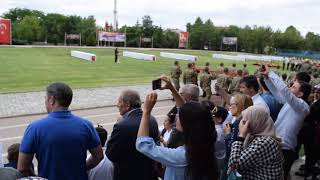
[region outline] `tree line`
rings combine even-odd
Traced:
[[[272,54],[278,49],[304,50],[315,51],[320,51],[320,35],[313,32],[308,32],[304,38],[299,31],[293,26],[288,26],[284,32],[282,32],[279,30],[274,30],[270,27],[258,26],[249,27],[251,26],[246,26],[243,28],[236,26],[232,25],[227,27],[222,27],[214,26],[213,22],[210,19],[204,22],[203,22],[201,18],[197,18],[193,24],[189,23],[187,25],[187,30],[190,34],[189,44],[191,49],[201,49],[206,45],[209,49],[218,50],[221,48],[222,37],[238,37],[238,51],[241,51],[255,53],[261,53]],[[224,47],[235,50],[235,46],[228,47],[228,46]]]
[[[237,50],[243,52],[273,54],[278,49],[304,50],[315,51],[320,51],[320,35],[313,32],[308,32],[304,38],[294,26],[287,27],[285,31],[275,30],[268,26],[251,26],[240,27],[233,25],[226,27],[215,26],[213,22],[209,19],[204,22],[199,16],[194,23],[187,23],[186,28],[189,33],[189,37],[188,48],[193,49],[198,49],[221,50],[221,46],[225,50],[229,50],[236,51],[235,46],[222,46],[221,44],[223,37],[238,37]],[[11,19],[12,23],[12,38],[14,44],[30,44],[33,42],[45,42],[54,44],[63,43],[65,33],[72,34],[76,34],[81,33],[82,37],[82,44],[89,46],[96,46],[96,30],[105,30],[105,27],[96,25],[94,16],[82,17],[74,15],[68,16],[56,13],[50,13],[46,14],[40,11],[27,9],[14,8],[3,14],[3,18]],[[154,41],[152,45],[156,48],[178,48],[179,35],[177,30],[169,29],[164,29],[160,26],[156,26],[149,15],[145,15],[141,20],[141,24],[138,20],[135,25],[131,26],[126,25],[119,28],[119,32],[125,32],[127,36],[127,47],[139,47],[140,43],[140,37],[153,37]],[[150,44],[146,43],[141,47],[150,47]],[[115,45],[120,46],[124,44],[119,43]]]

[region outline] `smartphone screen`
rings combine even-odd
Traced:
[[[154,90],[162,88],[161,87],[161,79],[156,79],[158,80],[153,80],[152,83],[152,89]]]

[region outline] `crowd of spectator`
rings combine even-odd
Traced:
[[[94,127],[90,120],[74,115],[69,109],[73,96],[72,88],[63,83],[53,83],[46,88],[46,94],[45,103],[48,116],[29,124],[25,131],[21,144],[12,144],[8,149],[8,162],[0,171],[0,179],[42,178],[52,180],[64,179],[69,180],[126,180],[130,179],[139,180],[156,180],[160,178],[167,180],[224,180],[233,179],[256,180],[286,180],[290,178],[291,165],[297,160],[302,143],[306,158],[305,164],[295,174],[306,177],[311,176],[315,180],[319,172],[318,165],[320,145],[320,81],[316,86],[318,76],[304,71],[297,72],[292,76],[279,76],[277,72],[270,70],[268,66],[262,68],[254,75],[250,75],[245,66],[237,71],[235,63],[230,70],[236,75],[229,79],[228,68],[221,67],[221,74],[212,74],[209,69],[209,63],[205,68],[199,84],[205,94],[200,98],[200,91],[197,78],[198,72],[193,64],[188,65],[187,73],[184,78],[185,85],[180,87],[179,79],[181,72],[179,64],[175,61],[171,78],[162,74],[160,78],[164,84],[159,91],[166,90],[171,92],[175,105],[167,114],[163,123],[163,129],[159,129],[156,118],[152,114],[153,108],[157,101],[157,91],[150,92],[145,98],[143,107],[139,92],[132,90],[124,90],[118,99],[117,107],[121,116],[116,122],[110,135],[102,126]],[[212,100],[213,90],[210,82],[217,78],[217,83],[214,87],[215,95],[222,98],[221,103]],[[34,156],[37,160],[37,168],[33,164]]]

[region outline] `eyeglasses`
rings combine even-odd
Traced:
[[[230,106],[236,106],[238,104],[236,103],[230,103]]]

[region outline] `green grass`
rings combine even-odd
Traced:
[[[150,83],[155,78],[162,74],[168,74],[173,64],[174,59],[163,58],[159,57],[161,51],[155,50],[129,50],[131,51],[147,53],[157,55],[157,62],[137,60],[124,57],[120,57],[121,64],[115,64],[114,61],[113,49],[79,49],[79,50],[96,54],[97,58],[97,62],[91,62],[77,59],[70,56],[70,50],[77,50],[76,48],[8,48],[0,47],[0,93],[32,91],[43,90],[49,83],[60,81],[69,84],[72,88],[112,86],[142,84]],[[227,67],[230,67],[233,61],[227,61],[212,59],[212,54],[217,52],[209,51],[175,50],[171,51],[172,52],[183,53],[197,55],[199,59],[196,66],[204,66],[205,62],[210,62],[211,69],[217,69],[219,62],[224,62]],[[186,66],[189,61],[179,61],[183,70]],[[252,73],[256,68],[249,63],[249,69]],[[243,62],[235,62],[240,66],[242,67]]]

